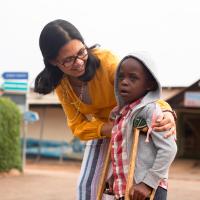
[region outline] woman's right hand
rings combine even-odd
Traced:
[[[101,129],[101,134],[102,136],[111,137],[111,133],[113,126],[113,122],[111,121],[104,123]]]

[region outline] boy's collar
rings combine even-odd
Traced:
[[[120,114],[124,114],[122,113],[126,110],[128,110],[132,109],[142,101],[142,98],[140,98],[138,99],[133,102],[129,104],[127,104],[124,106],[122,108],[119,113]]]

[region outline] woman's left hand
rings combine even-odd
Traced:
[[[168,112],[163,112],[163,115],[159,116],[154,124],[152,124],[152,127],[154,131],[158,132],[167,131],[168,129],[168,133],[163,137],[167,138],[174,134],[176,134],[176,126],[174,116],[173,117],[172,113]]]

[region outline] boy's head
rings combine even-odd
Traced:
[[[158,86],[157,82],[151,73],[147,68],[143,62],[137,58],[132,56],[128,56],[122,61],[119,69],[118,80],[118,91],[124,102],[126,104],[130,103],[144,96],[150,91],[156,90]]]

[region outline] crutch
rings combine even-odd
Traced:
[[[106,179],[108,172],[110,162],[111,158],[110,160],[111,156],[111,141],[110,141],[108,149],[104,163],[103,169],[101,174],[98,186],[97,195],[97,200],[102,200],[102,198],[105,186]]]
[[[138,128],[134,128],[133,138],[132,149],[130,159],[130,165],[128,173],[126,188],[125,195],[125,200],[130,200],[129,196],[129,192],[132,185],[133,185],[134,175],[135,168],[136,162],[137,153],[139,137],[140,130]],[[150,195],[150,200],[153,200],[155,195],[155,190],[153,190]]]
[[[133,140],[131,154],[130,160],[132,161],[130,164],[127,181],[127,183],[125,195],[125,200],[129,200],[129,192],[131,185],[132,187],[133,181],[134,173],[136,158],[137,154],[137,150],[139,138],[139,132],[140,130],[136,128],[134,128]],[[105,186],[105,181],[107,176],[108,168],[110,163],[111,151],[111,141],[109,145],[109,146],[105,160],[104,165],[100,179],[98,187],[97,196],[97,200],[102,200],[102,198]],[[150,200],[153,200],[155,193],[155,191],[153,190],[150,197]]]

